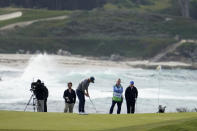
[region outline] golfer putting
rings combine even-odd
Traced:
[[[77,90],[76,91],[79,101],[79,107],[78,108],[79,114],[82,114],[83,115],[88,113],[85,113],[85,108],[84,110],[85,106],[85,96],[88,97],[89,97],[89,95],[88,88],[90,83],[94,83],[95,78],[94,77],[90,77],[90,78],[83,80],[78,86]]]

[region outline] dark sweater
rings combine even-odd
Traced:
[[[125,98],[127,102],[135,102],[135,100],[138,96],[138,91],[136,87],[135,86],[131,89],[130,85],[129,88],[128,86],[125,92]]]
[[[45,91],[44,87],[40,84],[41,85],[37,85],[35,89],[34,93],[38,101],[39,100],[44,100],[45,98]]]
[[[76,102],[76,94],[75,91],[73,89],[71,89],[71,93],[69,92],[69,89],[65,90],[64,93],[63,97],[65,100],[65,102],[71,104],[71,103],[75,103]],[[68,97],[68,99],[65,98]],[[68,99],[69,99],[69,100]]]
[[[45,93],[44,99],[47,100],[49,94],[48,90],[46,86],[42,87],[44,88],[44,93],[45,91],[44,95]]]

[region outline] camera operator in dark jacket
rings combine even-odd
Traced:
[[[44,112],[47,112],[47,100],[49,93],[47,88],[44,84],[43,82],[42,85],[44,89]]]
[[[74,90],[72,88],[72,84],[70,81],[68,84],[68,89],[64,91],[64,93],[63,97],[65,100],[65,106],[64,113],[67,113],[69,109],[69,113],[73,113],[74,103],[75,105],[76,99],[76,94]]]
[[[138,91],[136,87],[134,85],[134,81],[131,81],[130,84],[129,88],[128,86],[125,92],[125,97],[127,105],[127,112],[128,114],[136,112],[135,111],[135,105],[138,95]]]
[[[44,112],[44,106],[45,94],[45,90],[42,83],[41,84],[41,80],[38,79],[36,83],[32,83],[32,84],[34,87],[34,93],[36,97],[37,101],[37,112]]]

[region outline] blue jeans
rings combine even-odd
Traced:
[[[85,96],[83,92],[78,90],[76,90],[77,95],[79,100],[79,106],[78,111],[81,112],[85,112],[84,108],[85,106]]]

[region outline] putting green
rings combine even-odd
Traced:
[[[197,131],[197,113],[185,113],[153,114],[149,114],[121,115],[96,114],[82,115],[75,114],[55,113],[44,113],[22,112],[0,111],[0,131],[63,131],[91,131],[95,130],[104,131],[167,131],[165,130],[172,131],[178,130],[185,131]]]

